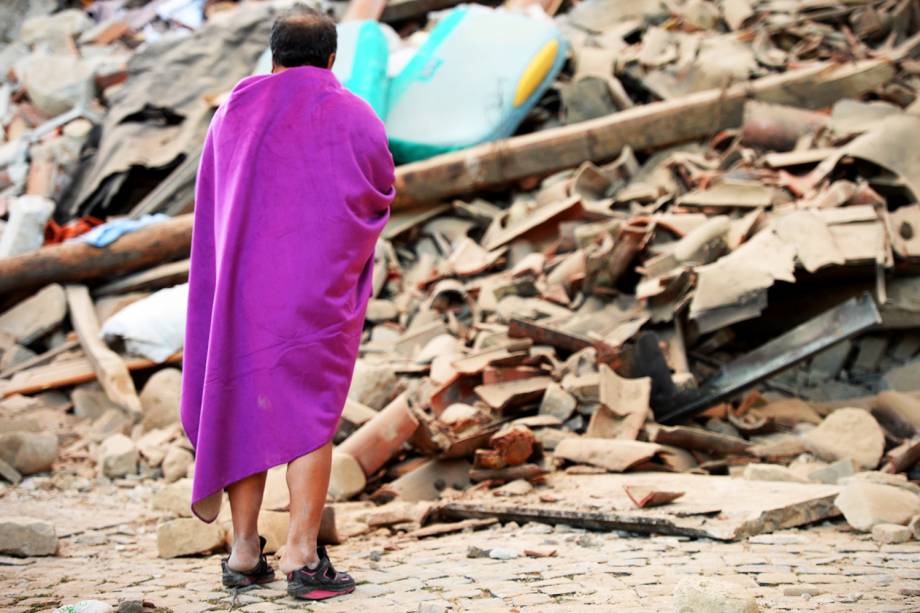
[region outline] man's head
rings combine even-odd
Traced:
[[[304,5],[298,4],[277,18],[272,27],[270,42],[274,72],[279,72],[285,69],[300,66],[313,66],[323,68],[331,68],[334,61],[337,44],[337,35],[335,23],[328,17]]]

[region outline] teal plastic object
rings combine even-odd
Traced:
[[[405,163],[511,136],[561,70],[568,54],[565,39],[553,23],[513,12],[476,5],[465,5],[453,10],[435,26],[428,38],[405,67],[390,83],[386,124],[392,152],[397,163]]]
[[[338,24],[338,48],[333,70],[340,82],[350,91],[368,102],[382,120],[387,116],[388,88],[389,82],[387,71],[389,59],[389,44],[379,23],[375,21],[353,21]]]
[[[341,83],[350,91],[368,102],[380,118],[384,119],[387,114],[388,88],[389,82],[387,71],[389,59],[389,47],[388,42],[380,24],[374,21],[353,21],[337,24],[338,41],[336,57],[332,70]],[[271,51],[267,48],[258,61],[253,74],[267,74],[271,72]]]

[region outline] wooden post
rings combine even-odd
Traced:
[[[139,418],[142,412],[139,398],[129,371],[121,357],[109,348],[101,338],[101,331],[87,287],[82,285],[71,285],[65,288],[72,323],[77,334],[81,345],[95,372],[100,383],[107,395],[114,403],[127,411],[132,417]]]

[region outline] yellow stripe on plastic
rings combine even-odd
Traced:
[[[514,102],[515,107],[521,106],[533,93],[545,77],[553,65],[558,51],[559,45],[558,41],[554,39],[546,43],[535,56],[524,71],[519,81],[516,92]]]

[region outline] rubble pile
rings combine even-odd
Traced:
[[[554,21],[572,48],[568,64],[511,138],[406,164],[397,169],[398,200],[379,244],[361,354],[335,442],[331,498],[320,537],[328,543],[382,528],[419,538],[516,519],[732,539],[842,515],[850,526],[888,544],[916,537],[920,501],[920,280],[915,269],[920,253],[920,165],[914,144],[920,137],[920,14],[911,2],[657,1],[583,2],[509,2],[507,8]],[[0,53],[5,81],[0,87],[0,213],[7,215],[0,239],[0,476],[12,486],[48,471],[55,487],[91,487],[94,480],[157,481],[154,508],[165,516],[156,534],[162,557],[187,555],[221,548],[228,537],[227,509],[216,526],[197,525],[187,509],[195,454],[178,421],[193,182],[202,136],[215,105],[261,56],[276,3],[104,2],[53,12],[40,2]],[[14,517],[0,530],[0,554],[54,554],[54,530]],[[261,528],[274,552],[285,538],[288,500],[282,468],[270,471]],[[410,45],[433,20],[405,0],[384,13]],[[696,586],[687,584],[682,598],[697,600]],[[26,544],[19,523],[39,536]]]

